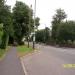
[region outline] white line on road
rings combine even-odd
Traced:
[[[23,63],[22,58],[20,58],[23,69],[25,75],[29,75],[28,74],[25,67],[24,62]]]

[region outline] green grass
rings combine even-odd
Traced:
[[[5,52],[5,50],[1,49],[0,50],[0,60],[2,58]]]
[[[18,54],[20,57],[32,52],[33,52],[33,50],[30,46],[29,49],[27,46],[23,45],[24,46],[19,46],[17,47],[18,53]]]
[[[0,49],[0,59],[1,61],[4,57],[7,51],[9,50],[10,46],[9,46],[4,50],[5,49]]]

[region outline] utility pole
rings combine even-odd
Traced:
[[[35,49],[35,23],[36,11],[36,0],[35,0],[34,9],[34,29],[33,40],[33,49]]]

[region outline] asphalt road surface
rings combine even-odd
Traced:
[[[12,47],[10,51],[9,49],[9,51],[6,55],[4,59],[1,61],[0,62],[0,75],[25,75],[21,64],[20,61],[20,60],[17,56],[17,51],[15,47]]]
[[[23,57],[23,60],[22,60],[24,64],[25,69],[26,67],[27,75],[75,75],[75,64],[74,66],[75,62],[75,49],[69,48],[57,48],[50,46],[38,45],[36,46],[40,49],[37,53],[31,54],[33,55]],[[71,64],[72,65],[73,63],[73,66],[68,65],[67,67],[63,66],[66,64]]]

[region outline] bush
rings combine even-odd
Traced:
[[[7,33],[4,33],[2,37],[2,42],[0,47],[1,49],[5,49],[8,43],[8,41],[9,37]]]

